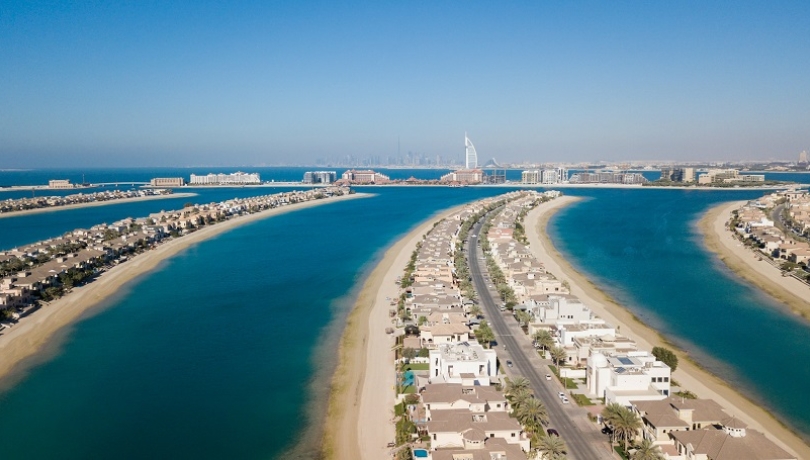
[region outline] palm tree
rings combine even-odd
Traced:
[[[518,409],[516,413],[517,418],[525,428],[528,431],[532,433],[538,433],[542,432],[542,426],[548,422],[548,415],[545,407],[539,399],[532,397],[526,400]]]
[[[548,435],[550,436],[542,436],[537,439],[536,449],[535,452],[540,455],[534,458],[553,460],[562,459],[567,451],[567,448],[564,441],[559,436]]]
[[[527,312],[524,310],[518,310],[516,314],[515,315],[521,327],[531,322],[531,315]]]
[[[509,395],[514,393],[519,390],[528,390],[530,384],[528,379],[521,376],[517,376],[512,379],[506,378],[506,394]]]
[[[564,362],[567,357],[567,353],[563,347],[555,346],[550,349],[551,358],[554,363],[558,366],[563,362]]]
[[[469,312],[477,318],[482,315],[482,310],[479,305],[474,305],[470,308]]]
[[[548,349],[552,347],[554,343],[554,340],[550,332],[546,330],[538,330],[533,337],[536,345],[540,346],[544,349]]]
[[[634,438],[642,426],[640,418],[631,410],[614,402],[603,410],[603,415],[608,415],[604,418],[611,424],[613,431],[613,436],[623,440],[625,453],[627,451],[629,441]]]
[[[529,389],[524,388],[515,391],[509,396],[509,400],[512,406],[513,413],[516,415],[522,406],[530,399],[534,397]]]
[[[610,403],[603,409],[601,415],[602,415],[603,423],[612,427],[614,421],[619,417],[618,414],[622,407],[620,404],[614,403]],[[611,445],[615,440],[615,431],[611,431]]]
[[[475,335],[478,340],[485,348],[489,348],[490,344],[495,338],[494,334],[488,324],[486,320],[482,320],[480,323]]]
[[[664,457],[658,447],[650,440],[645,438],[641,443],[636,446],[636,450],[630,458],[632,460],[663,460]]]

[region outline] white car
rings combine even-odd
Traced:
[[[546,374],[545,377],[546,380],[551,380],[551,374]]]
[[[564,392],[558,392],[558,396],[561,398],[565,398],[566,397]]]
[[[564,404],[568,404],[569,403],[569,399],[568,398],[564,396],[563,398],[562,396],[562,401]]]

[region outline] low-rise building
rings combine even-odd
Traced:
[[[477,385],[489,386],[491,378],[497,376],[497,356],[495,351],[491,349],[485,349],[475,341],[439,344],[436,349],[430,350],[429,357],[430,383],[456,383],[468,386]]]
[[[738,419],[729,416],[717,426],[691,431],[674,431],[670,433],[678,453],[674,455],[669,455],[667,460],[796,460],[795,456],[786,451],[767,438],[762,433],[747,428],[745,424]]]
[[[605,404],[618,403],[626,406],[630,406],[630,401],[653,400],[662,400],[670,395],[670,378],[671,370],[666,364],[656,359],[652,354],[645,351],[638,351],[612,356],[606,356],[599,353],[593,353],[587,360],[586,380],[588,391],[591,397],[605,398]]]
[[[389,176],[383,174],[372,170],[347,170],[341,176],[342,180],[352,184],[380,184],[389,182],[390,180]]]
[[[63,180],[49,180],[49,188],[54,189],[72,189],[76,186],[70,182],[70,180],[65,179]]]
[[[442,176],[441,177],[440,181],[445,182],[454,182],[470,184],[483,182],[484,174],[482,170],[478,169],[469,169],[467,170],[459,170],[451,172]]]
[[[156,187],[181,187],[185,185],[185,180],[181,177],[174,177],[172,178],[154,178],[150,180],[150,185]]]

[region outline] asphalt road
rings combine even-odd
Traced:
[[[585,460],[614,458],[606,435],[601,434],[595,425],[587,419],[587,411],[576,406],[573,401],[568,404],[563,404],[558,393],[565,390],[554,376],[550,381],[544,378],[549,372],[547,365],[549,361],[542,360],[534,349],[531,341],[527,338],[509,312],[499,312],[500,299],[488,283],[487,267],[483,259],[483,254],[477,241],[477,236],[483,223],[483,219],[471,228],[466,247],[469,267],[475,289],[479,298],[479,303],[496,337],[498,344],[496,348],[501,364],[511,376],[519,375],[528,379],[533,393],[545,404],[550,420],[549,427],[556,429],[565,441],[570,459]],[[514,365],[510,368],[506,367],[506,360],[511,360]]]

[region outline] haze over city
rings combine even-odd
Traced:
[[[810,145],[809,3],[797,1],[663,4],[581,2],[560,4],[414,3],[371,4],[220,2],[102,4],[55,2],[23,2],[0,6],[0,168],[219,165],[312,164],[321,159],[406,153],[461,159],[464,131],[468,132],[483,160],[495,157],[501,162],[564,162],[637,159],[664,160],[792,160]]]

